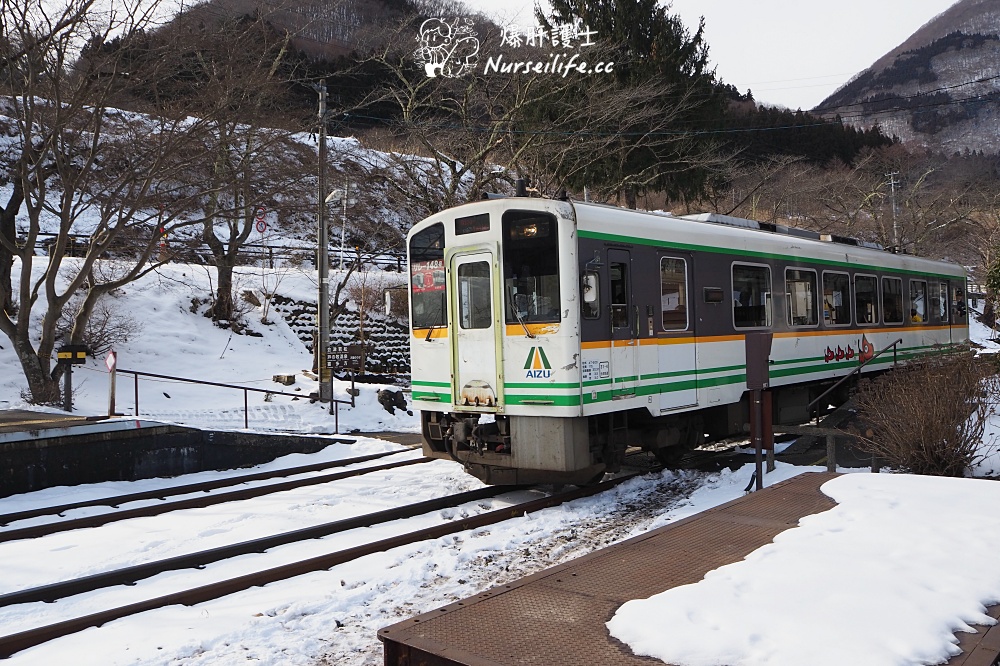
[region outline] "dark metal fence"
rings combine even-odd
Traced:
[[[171,376],[145,372],[122,369],[117,369],[116,372],[133,374],[134,378],[134,415],[139,417],[139,376],[144,377],[211,386],[240,390],[244,391],[244,427],[248,429],[248,392],[253,392],[301,398],[305,396],[298,394],[216,382]],[[335,418],[335,433],[339,435],[339,403],[354,406],[353,392],[351,401],[331,399],[331,412]]]

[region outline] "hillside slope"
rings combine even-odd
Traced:
[[[994,0],[961,0],[926,24],[906,40],[825,100],[815,111],[826,117],[839,115],[847,122],[858,127],[880,126],[886,134],[896,136],[908,144],[949,154],[971,152],[1000,154],[1000,110],[996,103],[1000,98],[1000,4]]]

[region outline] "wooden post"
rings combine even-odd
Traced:
[[[112,417],[116,415],[116,407],[115,403],[116,393],[116,368],[110,369],[109,386],[109,399],[108,416]]]
[[[68,412],[73,412],[72,401],[72,363],[65,363],[63,401],[63,409]]]

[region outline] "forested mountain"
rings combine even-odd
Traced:
[[[885,134],[899,137],[904,143],[946,153],[1000,153],[1000,35],[1000,4],[994,0],[961,0],[926,24],[906,40],[821,103],[815,112],[826,117],[840,116],[844,122],[860,127],[879,126]]]

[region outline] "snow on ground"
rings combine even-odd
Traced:
[[[115,346],[119,368],[150,373],[240,385],[252,388],[302,394],[302,400],[277,395],[266,400],[264,393],[249,392],[249,429],[309,433],[333,433],[335,420],[321,403],[310,403],[306,396],[317,389],[317,382],[304,373],[312,368],[312,356],[281,316],[271,310],[269,326],[261,323],[262,310],[256,307],[246,315],[250,330],[262,336],[238,335],[214,326],[208,318],[191,313],[192,299],[207,299],[215,277],[203,266],[170,263],[120,291],[109,301],[116,312],[129,316],[140,325],[137,333]],[[243,391],[142,377],[139,383],[139,413],[143,418],[213,429],[242,429],[244,424]],[[356,430],[418,432],[418,420],[399,411],[390,416],[377,401],[378,385],[361,385],[355,408],[338,404],[340,433]],[[235,294],[247,289],[273,288],[277,281],[280,293],[293,299],[316,300],[316,272],[288,268],[271,271],[249,266],[237,268]],[[77,414],[108,414],[108,372],[103,358],[90,358],[85,365],[74,367],[74,407]],[[0,409],[31,408],[20,398],[26,388],[22,370],[5,338],[0,341]],[[129,415],[136,414],[133,376],[118,373],[116,411]],[[349,401],[349,382],[335,382],[334,398]],[[286,387],[271,380],[274,374],[295,374],[296,384]]]
[[[849,474],[825,483],[821,490],[839,503],[832,510],[803,518],[798,527],[786,531],[742,561],[709,572],[701,582],[667,590],[647,599],[626,602],[608,624],[611,634],[631,646],[635,652],[683,666],[712,666],[723,664],[786,666],[878,666],[890,664],[936,664],[958,653],[952,631],[973,631],[969,624],[993,624],[984,606],[1000,602],[1000,517],[1000,482],[895,474]]]
[[[996,507],[1000,486],[992,482],[863,474],[847,476],[823,487],[842,504],[836,510],[807,519],[743,561],[711,573],[703,582],[635,604],[656,604],[638,620],[612,622],[637,631],[624,639],[670,652],[672,660],[687,663],[775,664],[794,663],[853,663],[861,651],[881,658],[867,663],[935,663],[950,654],[953,632],[983,619],[982,604],[1000,602]],[[610,493],[492,526],[366,557],[354,562],[190,607],[171,607],[112,622],[14,655],[8,664],[81,664],[210,665],[243,663],[365,666],[383,663],[377,629],[742,496],[753,468],[715,474],[663,472],[631,480]],[[111,525],[31,541],[0,543],[1,592],[319,522],[481,485],[451,462],[437,461],[380,474],[377,486],[361,481],[288,493],[136,523]],[[115,297],[117,305],[143,322],[142,331],[118,347],[119,367],[307,394],[317,388],[303,373],[313,359],[280,318],[267,327],[256,312],[248,317],[263,337],[235,336],[190,313],[191,299],[205,296],[212,280],[203,267],[168,266]],[[242,392],[144,380],[140,385],[141,417],[213,428],[242,429]],[[333,423],[324,406],[301,399],[250,395],[250,429],[332,433]],[[149,479],[57,488],[0,499],[0,513],[152,488],[177,481]],[[417,431],[416,417],[387,414],[375,400],[376,387],[362,386],[357,408],[340,411],[341,431]],[[209,566],[204,573],[218,579],[300,555],[338,549],[369,532],[359,531]],[[2,633],[53,622],[69,613],[95,607],[97,592],[55,604],[29,604],[0,610]],[[400,450],[399,458],[418,455],[388,442],[361,436],[354,445],[333,444],[317,454],[288,456],[258,468],[275,469],[373,452]],[[107,373],[100,358],[75,372],[77,412],[97,415],[107,410]],[[21,373],[6,342],[0,342],[0,408],[23,407]],[[312,298],[316,275],[291,271],[283,279],[281,291],[293,297]],[[118,599],[190,579],[191,572],[173,572],[113,593]],[[653,645],[650,637],[669,625],[685,627],[669,636],[701,638],[684,647]],[[517,500],[509,496],[438,513],[447,520]],[[118,409],[134,415],[130,381],[119,378]],[[977,475],[1000,475],[1000,456],[994,455],[977,469]],[[768,485],[808,470],[779,464]],[[191,474],[184,483],[248,472],[242,470]],[[296,385],[284,388],[270,382],[275,373],[296,373]],[[973,337],[995,351],[989,330],[974,323]],[[263,271],[241,268],[244,283],[270,279]],[[986,443],[1000,433],[1000,416],[991,417]],[[723,650],[713,655],[692,651],[708,644]],[[415,530],[420,520],[383,529]],[[875,627],[882,642],[872,650],[870,628]],[[839,612],[819,620],[823,606]],[[345,385],[337,385],[336,395],[346,398]]]

